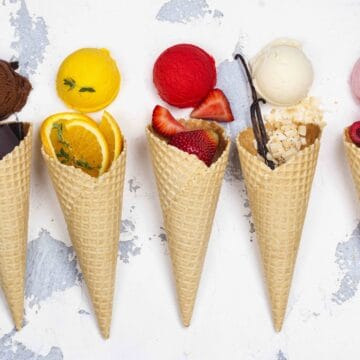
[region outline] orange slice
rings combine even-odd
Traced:
[[[59,121],[81,119],[85,121],[94,123],[96,122],[86,115],[80,113],[70,112],[61,112],[63,113],[58,113],[50,116],[43,121],[40,132],[42,144],[46,153],[50,156],[56,157],[56,152],[54,148],[52,143],[51,136],[53,128],[53,124]]]
[[[91,176],[97,177],[101,175],[108,169],[110,162],[108,145],[96,122],[87,116],[82,114],[74,113],[60,113],[51,116],[44,121],[41,128],[41,137],[45,152],[50,156],[58,159],[61,163],[79,168]]]
[[[117,159],[121,152],[123,148],[123,138],[119,127],[116,121],[111,114],[106,111],[104,111],[99,127],[107,142],[109,147],[110,164]]]

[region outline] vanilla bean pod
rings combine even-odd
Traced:
[[[236,54],[235,59],[240,61],[245,71],[251,91],[253,102],[250,108],[250,112],[254,135],[257,143],[258,149],[258,153],[264,158],[265,162],[271,169],[275,169],[275,164],[271,161],[267,159],[267,152],[268,154],[267,143],[268,139],[260,108],[259,102],[265,103],[265,99],[258,99],[257,96],[256,90],[253,84],[251,75],[247,64],[244,58],[241,54]]]

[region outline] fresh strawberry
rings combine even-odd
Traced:
[[[156,105],[153,111],[152,120],[152,126],[157,133],[165,137],[169,137],[178,133],[185,130],[185,127],[173,117],[171,113],[165,108],[159,105]]]
[[[230,106],[229,102],[222,91],[219,89],[213,89],[196,109],[192,110],[191,117],[200,119],[213,120],[220,122],[230,122],[234,120],[234,118]]]
[[[360,146],[360,121],[355,121],[349,128],[349,135],[354,144]]]
[[[219,137],[217,133],[213,130],[209,130],[199,129],[201,130],[196,130],[181,132],[172,136],[170,139],[169,144],[174,146],[190,154],[194,154],[208,166],[210,166],[212,162],[218,146],[219,142]]]

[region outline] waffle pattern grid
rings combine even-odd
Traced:
[[[213,221],[223,177],[227,162],[230,142],[226,139],[226,146],[220,158],[209,168],[193,155],[188,154],[168,144],[152,133],[149,126],[146,132],[152,158],[153,166],[157,184],[163,216],[164,224],[171,256],[182,320],[185,327],[190,325],[193,310]]]
[[[343,140],[347,159],[351,172],[353,180],[354,183],[357,191],[358,196],[360,197],[360,148],[358,147],[349,140],[346,134],[345,134]]]
[[[119,239],[126,157],[126,143],[124,149],[119,157],[112,165],[108,172],[97,178],[91,177],[75,167],[63,165],[55,159],[48,156],[42,148],[42,153],[45,160],[66,221],[70,237],[75,249],[85,281],[87,285],[101,332],[104,338],[108,338],[110,334],[114,290]]]
[[[26,136],[14,150],[0,161],[0,216],[1,220],[0,233],[0,281],[17,329],[22,328],[24,308],[24,283],[26,260],[26,252],[28,227],[29,205],[30,176],[32,145],[32,125],[26,124],[29,128]]]
[[[276,331],[281,330],[286,310],[292,278],[310,194],[317,161],[320,143],[317,139],[314,144],[304,149],[286,163],[272,171],[261,161],[255,156],[249,153],[241,144],[238,137],[237,142],[241,166],[245,182],[262,259],[271,303],[273,320]]]

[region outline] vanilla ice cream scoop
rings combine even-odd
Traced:
[[[291,106],[297,104],[306,97],[313,82],[313,69],[311,63],[302,50],[299,42],[289,39],[278,39],[269,44],[254,57],[251,62],[251,68],[254,85],[260,96],[273,105],[284,106]]]

